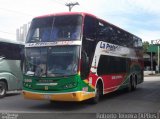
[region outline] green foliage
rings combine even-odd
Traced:
[[[146,53],[148,49],[150,44],[149,43],[148,41],[144,41],[143,44],[143,52]]]

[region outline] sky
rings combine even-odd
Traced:
[[[160,39],[160,0],[75,0],[22,0],[0,0],[0,38],[2,38],[16,40],[16,29],[25,24],[31,21],[34,17],[43,15],[48,14],[60,12],[67,12],[69,8],[65,6],[66,3],[73,2],[79,2],[80,5],[73,7],[72,11],[85,12],[93,14],[98,17],[107,21],[125,30],[129,31],[129,32],[138,36],[144,41],[148,41]]]

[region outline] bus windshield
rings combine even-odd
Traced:
[[[33,19],[27,38],[26,43],[44,42],[50,42],[68,40],[80,40],[81,29],[82,23],[82,16],[78,15],[68,15],[66,16],[54,16],[42,18],[37,18]]]
[[[58,46],[54,47],[50,47],[34,48],[27,48],[26,53],[26,65],[25,74],[30,76],[45,77],[50,77],[65,76],[74,75],[77,73],[78,65],[78,57],[79,47],[77,46],[66,46],[64,47]]]

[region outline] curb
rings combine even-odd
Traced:
[[[144,77],[159,77],[160,75],[160,74],[154,75],[156,74],[152,75],[144,75]]]

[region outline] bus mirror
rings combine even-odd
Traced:
[[[89,57],[88,57],[86,52],[84,50],[82,53],[82,57],[84,65],[87,65],[89,61]]]
[[[82,51],[82,62],[81,66],[82,64],[81,69],[81,75],[82,79],[85,79],[87,77],[88,73],[89,61],[89,57],[88,57],[86,52],[84,51]]]
[[[85,59],[85,64],[88,65],[89,61],[89,57],[87,55]]]

